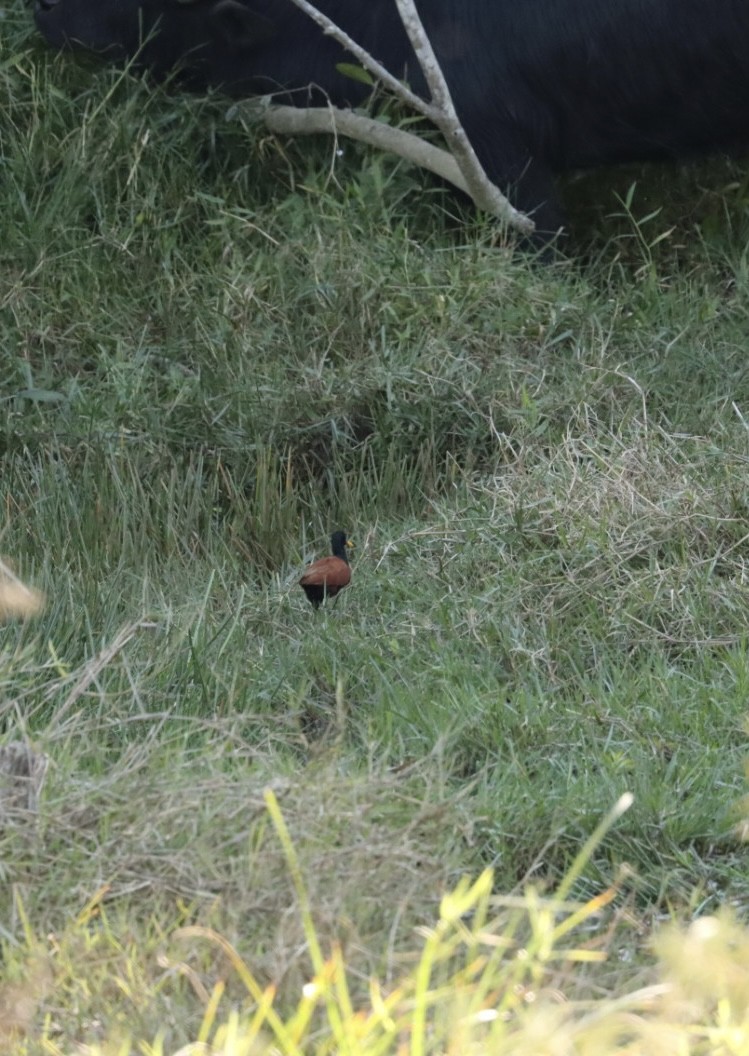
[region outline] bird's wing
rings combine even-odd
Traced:
[[[328,584],[341,587],[346,586],[351,580],[351,570],[347,563],[336,557],[327,557],[314,562],[303,575],[300,581],[301,585],[323,585]]]

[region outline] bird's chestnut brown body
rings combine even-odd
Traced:
[[[351,546],[344,532],[336,531],[331,538],[332,556],[319,559],[309,566],[300,580],[300,584],[311,603],[317,609],[326,597],[334,597],[351,582],[351,571],[348,561],[346,548]]]

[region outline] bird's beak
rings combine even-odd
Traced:
[[[346,547],[350,549],[351,549],[355,548],[355,544],[349,539],[347,539],[346,543]]]

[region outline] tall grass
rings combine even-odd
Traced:
[[[163,937],[188,924],[219,932],[262,983],[278,987],[277,1015],[294,1017],[310,968],[284,856],[272,840],[261,793],[274,788],[287,821],[323,946],[340,944],[358,1003],[373,973],[397,993],[415,950],[414,929],[436,921],[441,894],[490,867],[496,892],[555,891],[608,806],[631,790],[635,805],[588,858],[569,895],[583,905],[610,888],[625,862],[629,878],[608,966],[574,977],[580,998],[637,984],[657,921],[716,912],[725,902],[745,916],[748,854],[735,832],[746,751],[748,488],[746,181],[738,164],[593,173],[566,181],[575,253],[546,267],[513,251],[506,238],[405,164],[348,145],[339,158],[327,142],[276,142],[219,97],[190,98],[123,73],[50,55],[33,35],[24,5],[8,4],[1,42],[0,269],[0,550],[48,602],[36,619],[0,629],[0,727],[4,741],[26,738],[51,759],[36,825],[9,823],[0,830],[0,934],[7,971],[34,975],[42,935],[63,968],[49,989],[44,967],[23,1043],[30,1052],[164,1032],[166,1050],[197,1038],[205,1005],[160,1000],[167,978],[210,994],[215,952],[159,968]],[[296,582],[306,561],[327,551],[330,530],[343,527],[356,541],[352,584],[334,606],[313,614]],[[93,949],[106,968],[89,979],[80,973]],[[229,994],[247,999],[233,976]]]

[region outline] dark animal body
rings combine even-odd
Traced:
[[[447,79],[461,121],[487,173],[521,210],[532,213],[540,231],[555,231],[563,221],[554,186],[553,172],[613,162],[676,158],[716,151],[735,153],[749,144],[749,0],[421,0],[419,7],[427,31]],[[179,64],[183,79],[194,88],[219,87],[234,96],[275,93],[278,100],[304,106],[330,101],[340,106],[360,104],[369,89],[337,70],[337,64],[354,60],[288,0],[36,0],[36,22],[51,44],[80,46],[114,57],[133,57],[160,76]],[[395,74],[423,94],[424,81],[400,21],[394,0],[318,0],[317,6]]]
[[[351,571],[348,561],[347,548],[352,545],[343,531],[337,531],[332,534],[331,541],[332,556],[320,559],[311,564],[302,576],[300,584],[316,610],[327,597],[334,597],[351,581]]]

